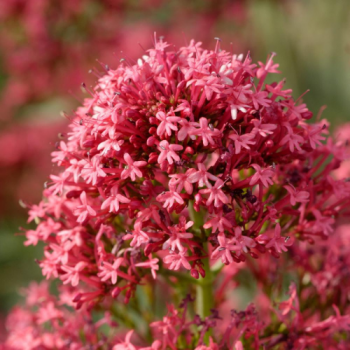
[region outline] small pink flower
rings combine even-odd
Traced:
[[[137,248],[141,246],[143,244],[148,242],[149,241],[149,237],[146,232],[142,231],[141,228],[141,224],[140,222],[136,222],[132,234],[127,234],[122,238],[125,240],[133,239],[132,240],[129,246]]]
[[[290,89],[282,90],[285,80],[283,80],[276,84],[276,83],[270,85],[266,85],[266,90],[273,94],[274,95],[279,96],[284,98],[288,98],[291,96],[292,90],[293,89]]]
[[[335,222],[334,218],[325,216],[323,216],[319,210],[315,209],[312,212],[316,219],[313,226],[312,227],[312,231],[317,232],[319,231],[323,233],[327,236],[331,234],[334,230],[333,226],[332,226]]]
[[[122,195],[118,193],[118,186],[113,186],[111,190],[111,195],[102,203],[101,208],[101,209],[105,209],[109,207],[109,212],[112,212],[117,213],[119,210],[119,203],[131,203],[130,199],[129,199]]]
[[[203,144],[205,146],[211,145],[215,145],[214,137],[218,138],[221,134],[219,130],[218,130],[213,127],[209,127],[208,124],[208,120],[205,118],[200,118],[199,122],[200,126],[199,129],[194,129],[196,130],[191,131],[191,135],[201,136]]]
[[[198,181],[198,186],[202,188],[205,184],[207,187],[211,187],[209,180],[215,181],[219,178],[207,171],[207,170],[204,164],[202,163],[197,163],[198,171],[191,173],[188,177],[188,181],[192,183],[197,183]]]
[[[307,105],[303,103],[298,105],[291,99],[290,100],[284,101],[282,103],[284,106],[288,108],[288,113],[293,117],[297,118],[298,120],[302,120],[303,118],[303,113],[308,112],[308,110],[306,106]]]
[[[215,207],[220,207],[224,204],[227,204],[229,201],[227,197],[221,189],[221,188],[224,184],[223,180],[218,179],[213,187],[211,187],[207,189],[203,189],[198,192],[204,194],[209,194],[209,197],[207,201],[206,200],[206,205],[210,206],[213,202]]]
[[[97,148],[98,150],[102,150],[102,155],[106,155],[112,150],[116,151],[120,151],[121,149],[121,147],[124,142],[124,140],[119,140],[112,138],[113,139],[108,139],[100,143]]]
[[[151,270],[152,275],[155,280],[156,278],[156,271],[160,270],[158,265],[159,259],[155,258],[155,259],[150,258],[149,261],[138,263],[134,265],[138,267],[150,268]]]
[[[31,245],[36,246],[38,243],[40,239],[40,237],[37,231],[35,230],[30,230],[26,231],[26,236],[27,240],[24,243],[25,246],[27,246]]]
[[[252,238],[245,236],[242,235],[242,231],[240,227],[235,227],[234,232],[235,232],[235,236],[233,237],[231,241],[235,244],[235,246],[234,250],[236,251],[237,255],[241,255],[243,253],[248,253],[250,248],[254,248],[256,246],[256,242]]]
[[[116,345],[113,346],[112,350],[136,350],[136,348],[130,341],[131,338],[134,331],[135,330],[131,330],[126,334],[125,339],[125,341]]]
[[[280,73],[277,69],[279,66],[279,64],[274,64],[273,61],[273,57],[277,54],[273,53],[272,53],[265,64],[259,61],[260,68],[258,69],[256,74],[258,79],[262,78],[265,74],[270,73]]]
[[[160,142],[159,147],[160,152],[158,159],[158,163],[162,163],[165,159],[167,160],[169,164],[173,164],[174,161],[180,161],[180,157],[174,152],[181,151],[183,148],[183,146],[174,144],[169,144],[168,141],[164,140]]]
[[[181,173],[169,175],[171,179],[169,182],[169,188],[173,188],[173,190],[176,186],[176,192],[181,193],[182,189],[186,189],[185,190],[188,194],[192,194],[193,190],[193,186],[190,180],[189,179],[190,174],[194,172],[195,171],[188,171],[185,173]]]
[[[112,283],[112,284],[116,284],[118,275],[118,270],[121,265],[124,261],[124,258],[117,258],[114,262],[113,264],[104,261],[99,268],[100,270],[101,271],[97,274],[101,279],[101,281],[106,281],[110,279]]]
[[[217,237],[218,238],[219,246],[213,251],[210,258],[215,260],[221,257],[222,263],[224,264],[228,264],[233,262],[232,254],[231,253],[235,248],[234,241],[233,243],[232,239],[227,239],[224,233],[220,232]]]
[[[121,179],[125,179],[129,177],[130,177],[132,181],[136,181],[136,176],[140,178],[143,177],[142,172],[139,168],[147,165],[147,161],[134,161],[128,153],[124,153],[124,159],[127,164],[121,174]]]
[[[293,244],[293,240],[288,237],[281,237],[281,227],[279,223],[275,225],[274,236],[266,245],[266,248],[270,249],[271,248],[276,249],[274,250],[281,255],[282,251],[286,252],[287,251],[287,247],[292,245]]]
[[[181,250],[183,251],[179,251],[179,253],[173,253],[169,254],[163,259],[166,264],[170,264],[169,269],[172,270],[179,270],[181,266],[181,265],[185,268],[189,270],[191,269],[191,266],[187,259],[185,255],[186,251],[187,250]]]
[[[51,301],[46,304],[45,305],[40,307],[37,315],[39,324],[42,324],[46,322],[51,320],[63,318],[64,315],[62,311],[56,308],[56,307],[52,301]]]
[[[183,244],[182,246],[181,240],[184,240],[189,239],[193,237],[193,234],[189,232],[181,232],[180,233],[181,229],[170,227],[171,236],[163,243],[163,249],[168,249],[168,248],[173,251],[177,249],[180,251],[184,249]],[[193,221],[191,221],[187,223],[187,224],[184,228],[185,230],[193,225]]]
[[[260,166],[256,164],[252,164],[252,166],[256,171],[256,172],[252,177],[249,183],[250,187],[260,182],[266,187],[270,186],[268,185],[273,185],[273,182],[271,178],[274,176],[274,172],[271,168],[261,169],[261,167]]]
[[[261,121],[254,119],[253,121],[254,127],[252,131],[252,133],[254,133],[258,134],[263,137],[267,137],[268,135],[273,134],[273,129],[274,131],[277,127],[276,125],[272,124],[262,124]]]
[[[86,161],[84,166],[82,170],[81,171],[81,175],[86,182],[86,183],[90,183],[94,186],[97,182],[98,178],[107,176],[106,175],[106,173],[101,169],[102,165],[99,156],[95,156],[90,160],[92,161]]]
[[[300,203],[307,203],[309,200],[309,196],[310,196],[309,192],[305,191],[301,191],[297,192],[293,187],[287,185],[283,187],[288,191],[288,192],[290,195],[290,201],[291,205],[295,206],[297,202]]]
[[[264,91],[260,91],[252,95],[252,101],[255,109],[258,110],[260,105],[261,106],[267,107],[271,104],[271,100],[268,97],[268,92]]]
[[[70,150],[67,145],[64,141],[60,141],[59,147],[59,151],[55,151],[51,153],[52,158],[52,162],[56,162],[59,164],[57,165],[62,165],[62,163],[65,159],[69,157],[70,153]]]
[[[214,233],[217,231],[223,232],[226,229],[231,228],[232,225],[230,221],[226,219],[223,215],[223,213],[219,213],[219,214],[213,217],[203,225],[203,228],[207,229],[212,228],[212,232]]]
[[[187,86],[187,87],[191,85],[193,83],[195,83],[195,86],[199,86],[203,87],[203,91],[204,95],[209,102],[212,98],[214,92],[219,93],[220,93],[219,87],[220,88],[222,88],[222,84],[218,83],[221,81],[216,77],[210,76],[204,76],[203,79],[195,79],[188,81]]]
[[[63,271],[67,273],[61,276],[61,278],[64,284],[66,284],[70,283],[74,287],[78,285],[79,283],[79,275],[82,270],[87,266],[87,262],[82,261],[78,263],[73,267],[67,266],[62,266]]]
[[[159,202],[164,202],[163,207],[168,209],[172,207],[176,201],[180,205],[184,203],[184,201],[180,195],[176,191],[172,190],[171,190],[163,193],[162,193],[156,197],[156,200]]]
[[[66,172],[64,172],[59,175],[59,176],[54,175],[50,175],[50,179],[53,181],[54,185],[51,186],[50,189],[51,190],[53,195],[58,194],[62,195],[61,194],[63,193],[63,189],[65,185],[66,182],[70,176],[70,173]]]
[[[182,119],[179,117],[174,116],[176,115],[170,116],[166,116],[168,115],[161,111],[156,114],[156,118],[161,121],[157,129],[157,135],[159,136],[163,136],[165,132],[168,136],[171,136],[172,132],[172,131],[176,131],[178,130],[177,126],[172,123],[177,122],[178,122]]]
[[[82,223],[85,221],[88,216],[96,216],[96,211],[89,205],[88,205],[86,193],[87,192],[83,191],[80,196],[80,198],[82,205],[78,206],[74,212],[75,215],[78,215],[77,222]]]
[[[255,138],[255,134],[251,133],[247,134],[239,135],[235,133],[233,133],[229,135],[229,139],[233,140],[234,141],[235,149],[235,154],[237,154],[241,153],[241,151],[242,147],[246,149],[250,150],[250,146],[248,145],[252,145],[256,142],[251,140]]]
[[[195,138],[194,134],[196,129],[194,128],[199,126],[199,124],[195,122],[191,122],[184,118],[177,122],[182,126],[177,135],[179,141],[183,141],[188,136],[195,139]]]
[[[296,149],[300,152],[302,152],[303,151],[301,147],[300,146],[304,143],[304,139],[302,136],[295,133],[294,134],[293,130],[289,127],[287,128],[288,132],[282,139],[280,142],[280,145],[284,145],[284,144],[288,143],[290,152],[294,152],[295,148]]]

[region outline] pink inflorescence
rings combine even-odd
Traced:
[[[347,155],[345,143],[334,143],[330,138],[324,143],[329,123],[323,120],[308,124],[312,114],[304,103],[291,97],[292,91],[284,88],[284,81],[266,84],[267,75],[279,72],[272,53],[265,63],[253,64],[250,55],[235,55],[220,49],[219,40],[214,50],[205,50],[194,41],[176,51],[164,41],[156,39],[154,48],[149,50],[133,65],[124,59],[116,69],[107,68],[94,88],[82,87],[91,95],[71,117],[71,131],[52,154],[53,160],[62,170],[58,175],[50,175],[51,181],[40,204],[31,207],[29,221],[36,220],[38,228],[26,232],[26,245],[45,242],[44,258],[39,263],[46,278],[54,277],[73,287],[76,307],[101,301],[106,296],[118,297],[122,294],[127,302],[139,285],[148,278],[168,270],[186,270],[195,278],[206,275],[205,260],[220,260],[227,265],[245,261],[248,256],[258,260],[263,254],[277,258],[289,249],[295,239],[312,242],[318,237],[325,238],[332,234],[336,218],[347,210],[350,203],[350,183],[341,179],[335,179],[330,175]]]

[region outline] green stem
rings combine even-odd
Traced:
[[[204,319],[211,314],[210,310],[214,308],[213,284],[213,275],[210,266],[209,261],[209,257],[203,260],[204,268],[206,273],[205,278],[200,278],[196,287],[196,311],[199,316]],[[205,334],[204,341],[207,345],[209,342],[209,338],[211,333],[210,331]]]
[[[211,314],[210,310],[214,307],[214,303],[212,285],[212,274],[209,265],[208,257],[203,261],[206,274],[205,278],[200,278],[198,283],[196,287],[196,307],[198,315],[203,319]]]

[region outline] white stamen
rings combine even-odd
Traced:
[[[231,115],[233,120],[236,120],[237,118],[237,109],[235,107],[231,107]]]

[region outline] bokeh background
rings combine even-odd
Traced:
[[[132,0],[0,0],[0,255],[0,314],[4,315],[18,299],[17,292],[31,280],[42,278],[35,259],[41,256],[41,247],[24,247],[21,227],[27,227],[25,204],[32,204],[39,201],[43,187],[50,173],[58,171],[51,166],[50,157],[60,133],[65,132],[68,121],[60,115],[62,111],[69,113],[77,107],[84,96],[80,89],[81,83],[93,84],[96,79],[96,72],[103,71],[102,65],[117,66],[121,58],[133,61],[152,45],[154,32],[178,46],[186,45],[192,37],[210,47],[215,45],[214,37],[222,38],[222,48],[237,53],[251,52],[254,61],[263,61],[272,50],[277,53],[276,62],[280,63],[280,69],[287,81],[287,88],[293,88],[295,98],[310,90],[303,98],[315,115],[327,105],[321,116],[331,120],[333,127],[350,120],[350,0]]]

